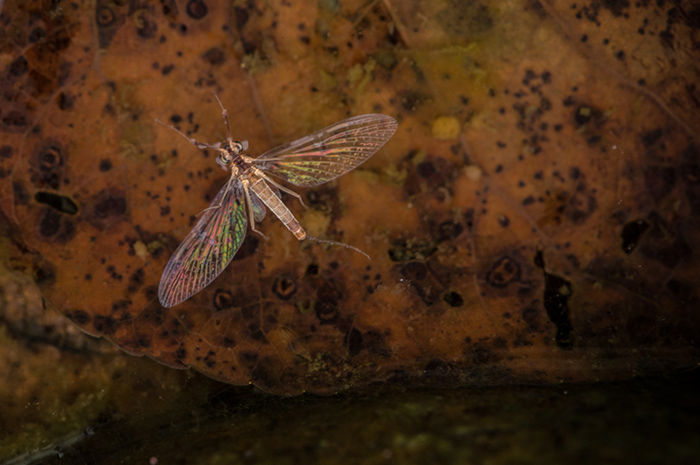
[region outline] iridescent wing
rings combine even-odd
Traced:
[[[203,212],[196,225],[173,254],[165,268],[159,285],[158,296],[162,306],[171,307],[184,301],[207,286],[224,270],[238,250],[245,236],[247,224],[243,187],[237,179],[230,179],[218,193],[208,209]]]
[[[366,114],[344,120],[310,135],[268,151],[254,160],[254,165],[269,173],[275,175],[295,185],[306,187],[316,186],[336,178],[358,166],[370,157],[390,139],[397,127],[397,122],[391,117],[380,114]]]

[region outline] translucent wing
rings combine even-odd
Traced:
[[[336,178],[358,166],[370,157],[390,139],[397,127],[397,122],[389,116],[378,114],[367,114],[346,119],[310,135],[268,151],[253,161],[256,166],[293,184],[306,187],[316,186]]]
[[[210,284],[228,265],[240,246],[245,236],[247,226],[244,193],[239,181],[232,179],[220,190],[208,209],[204,211],[194,228],[173,254],[165,268],[159,285],[158,296],[162,306],[171,307],[184,301]]]
[[[254,192],[249,191],[251,203],[251,207],[253,211],[254,217],[255,222],[260,223],[264,218],[266,214],[266,208],[264,204]]]

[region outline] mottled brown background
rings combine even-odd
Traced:
[[[108,353],[117,364],[130,363],[108,346],[80,336],[72,323],[127,350],[178,368],[191,367],[215,379],[280,394],[330,393],[384,379],[408,385],[451,386],[622,379],[698,365],[698,215],[700,211],[700,72],[700,8],[684,2],[538,2],[384,1],[256,2],[98,0],[91,3],[10,1],[3,4],[0,44],[0,204],[4,340],[11,348],[1,376],[41,384],[42,362],[24,356],[16,338],[42,341],[52,347],[51,367],[73,364],[68,348]],[[203,292],[173,309],[160,308],[155,293],[164,264],[226,178],[212,157],[153,121],[162,118],[202,141],[214,143],[226,136],[213,90],[228,108],[235,138],[248,139],[252,156],[351,115],[377,111],[397,118],[400,127],[392,140],[362,167],[334,182],[301,192],[310,210],[284,197],[311,235],[349,243],[369,253],[371,261],[349,250],[296,239],[273,217],[259,225],[271,241],[250,235],[229,268]]]

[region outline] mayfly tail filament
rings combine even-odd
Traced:
[[[368,254],[361,250],[353,246],[340,242],[322,239],[307,235],[306,238],[317,242],[324,243],[341,246],[352,250],[363,255],[369,260],[371,260],[371,258]]]

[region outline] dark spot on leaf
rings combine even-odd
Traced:
[[[663,134],[663,130],[660,128],[654,130],[645,132],[641,138],[643,146],[648,149],[653,145],[660,139]]]
[[[585,185],[581,183],[576,190],[567,203],[564,210],[566,216],[575,224],[581,224],[587,220],[597,209],[598,205],[596,195],[592,192],[587,192],[585,189]]]
[[[74,98],[69,94],[65,92],[61,92],[58,97],[58,106],[60,110],[64,111],[72,109],[74,105]]]
[[[96,10],[96,19],[98,27],[105,28],[111,26],[116,21],[116,16],[110,8],[106,6],[102,6]]]
[[[99,170],[102,172],[106,172],[111,170],[113,166],[111,160],[107,159],[102,159],[99,165]]]
[[[94,198],[94,206],[89,214],[87,214],[87,220],[91,225],[100,230],[104,230],[116,223],[124,220],[127,212],[127,204],[124,192],[109,189],[105,189],[97,194]]]
[[[66,312],[66,316],[72,321],[79,325],[84,326],[88,323],[91,319],[90,315],[86,312],[82,310],[76,310],[71,312]]]
[[[66,196],[56,194],[49,192],[37,192],[35,195],[35,201],[38,203],[47,205],[62,213],[74,215],[78,212],[78,207],[73,200]]]
[[[586,141],[588,145],[594,145],[598,143],[599,143],[602,138],[602,137],[598,135],[595,135],[588,137]]]
[[[236,27],[239,31],[247,23],[249,19],[249,15],[247,9],[243,8],[239,6],[235,6],[234,9],[235,20],[236,24]]]
[[[410,281],[414,282],[418,282],[424,280],[427,275],[427,267],[421,262],[414,261],[408,263],[402,267],[401,271],[404,276]]]
[[[157,23],[150,17],[145,13],[139,15],[135,17],[137,28],[137,35],[142,38],[147,39],[151,39],[156,36],[157,28]],[[141,11],[149,11],[145,9]]]
[[[12,157],[13,153],[13,147],[8,145],[4,145],[0,146],[0,159],[9,159]]]
[[[138,322],[144,321],[156,326],[161,326],[164,322],[164,309],[159,306],[149,306],[138,315]]]
[[[220,65],[224,63],[226,58],[224,52],[221,48],[216,47],[212,47],[205,52],[201,55],[202,59],[207,62],[212,66],[216,66]]]
[[[542,250],[537,250],[533,259],[533,263],[539,268],[543,270],[545,269],[545,263],[544,256]]]
[[[573,327],[569,316],[568,301],[572,294],[573,290],[569,281],[561,277],[545,272],[544,300],[544,306],[550,320],[556,327],[555,342],[559,348],[569,350],[573,349],[573,342],[572,335]]]
[[[428,100],[428,97],[418,92],[409,90],[404,92],[400,97],[401,99],[401,104],[404,110],[408,112],[412,112],[414,111]]]
[[[13,191],[15,203],[19,205],[24,205],[28,204],[30,198],[29,195],[24,188],[23,184],[16,180],[13,184]]]
[[[183,361],[187,356],[187,350],[183,347],[179,347],[175,352],[175,356],[176,356],[178,360]]]
[[[227,290],[218,288],[215,292],[213,299],[213,304],[216,310],[220,311],[232,308],[234,305],[234,300],[233,296],[231,292]]]
[[[454,291],[447,293],[443,296],[443,300],[452,307],[461,307],[464,303],[463,297],[458,293]]]
[[[624,10],[630,6],[630,0],[604,0],[601,2],[601,6],[609,10],[614,15],[612,16],[618,17],[622,16],[625,12]]]
[[[35,275],[35,281],[38,285],[42,287],[51,285],[55,283],[55,272],[52,264],[45,261],[43,261],[40,266],[36,268]]]
[[[15,126],[19,131],[20,130],[28,125],[28,121],[26,115],[21,112],[17,110],[10,110],[4,117],[3,115],[2,121],[4,125],[8,126],[8,130]]]
[[[643,220],[637,220],[626,223],[623,228],[621,236],[622,238],[622,251],[629,255],[637,246],[641,237],[649,227],[649,224]]]
[[[129,293],[133,293],[140,289],[144,282],[144,272],[143,268],[139,268],[135,270],[129,278],[129,283],[127,289]]]
[[[363,340],[362,333],[358,330],[356,328],[352,328],[350,332],[345,336],[345,344],[348,348],[349,355],[354,356],[358,354],[363,348]]]
[[[208,12],[208,8],[205,2],[201,0],[191,0],[186,7],[186,11],[188,15],[194,19],[199,20],[205,17]]]
[[[132,305],[132,301],[127,299],[123,299],[121,300],[117,300],[113,302],[112,303],[111,308],[112,312],[116,312],[127,309]]]
[[[100,333],[104,335],[109,336],[113,335],[116,331],[117,327],[117,323],[113,318],[105,316],[99,315],[95,315],[93,318],[93,325],[96,330]]]
[[[40,27],[36,27],[38,28],[33,29],[28,38],[29,42],[33,44],[38,42],[42,40],[46,37],[46,30]]]
[[[313,263],[308,265],[305,271],[304,275],[305,277],[310,276],[317,276],[319,273],[319,265]]]
[[[248,328],[250,332],[250,338],[258,342],[266,341],[266,337],[264,332],[260,328],[260,323],[256,321],[248,325]]]
[[[240,354],[240,358],[242,362],[243,362],[248,366],[252,366],[257,362],[258,358],[258,353],[250,351],[242,351]]]
[[[456,239],[463,231],[463,226],[459,222],[455,222],[451,220],[449,220],[442,223],[438,226],[437,238],[438,242],[443,242],[443,241]]]
[[[157,297],[158,291],[158,287],[154,285],[150,285],[152,286],[147,286],[143,291],[145,296],[148,301],[153,301]]]
[[[417,167],[417,172],[421,178],[428,178],[433,175],[436,171],[434,166],[431,161],[427,161],[420,163]]]
[[[577,108],[575,115],[575,120],[577,124],[582,125],[589,122],[591,118],[592,114],[592,109],[589,107],[584,105]]]
[[[293,297],[297,290],[297,286],[293,276],[288,273],[284,273],[276,278],[272,286],[272,290],[280,299],[284,300],[288,300]]]
[[[332,282],[328,281],[324,281],[318,288],[317,293],[316,292],[318,301],[315,307],[317,317],[322,324],[331,324],[336,322],[339,316],[338,304],[342,296],[340,292]]]
[[[487,273],[486,280],[490,285],[496,288],[505,288],[511,283],[519,281],[521,277],[521,269],[519,264],[509,257],[505,256],[498,259]]]
[[[64,162],[61,149],[57,146],[51,145],[39,152],[38,157],[38,163],[40,171],[45,172],[51,172],[62,166]]]
[[[21,76],[27,72],[28,68],[28,63],[24,55],[21,55],[9,64],[8,73],[12,76],[17,77]]]
[[[74,227],[73,223],[60,213],[52,208],[46,208],[41,218],[39,225],[39,233],[45,238],[55,240],[61,242],[66,242],[72,238],[74,234]]]

